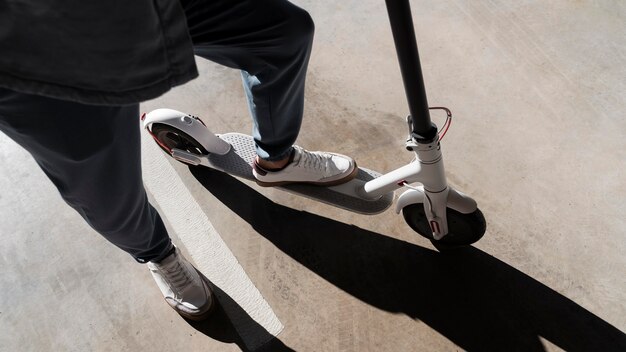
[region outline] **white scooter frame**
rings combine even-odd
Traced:
[[[409,130],[406,148],[416,154],[412,162],[383,175],[361,168],[358,177],[345,184],[329,187],[303,186],[295,189],[285,188],[299,194],[353,211],[369,214],[380,212],[388,208],[393,200],[393,192],[401,188],[410,188],[399,196],[396,206],[396,213],[403,211],[405,219],[414,230],[431,240],[439,249],[474,243],[485,233],[485,219],[472,198],[454,189],[447,184],[443,162],[439,132],[435,125],[431,123],[415,39],[410,8],[408,0],[386,0],[386,2],[408,102],[411,113],[407,119]],[[251,179],[250,165],[254,147],[252,137],[236,133],[214,135],[199,118],[169,109],[158,109],[142,116],[144,128],[151,134],[159,145],[174,158],[188,164],[206,166]],[[224,163],[212,156],[225,156],[233,153],[233,149],[238,149],[237,167]],[[319,196],[325,192],[340,195],[341,201]],[[365,208],[346,205],[346,199],[359,201]],[[445,110],[447,114],[446,127],[450,123],[452,115],[447,108],[431,108]],[[241,160],[245,160],[242,173],[235,173],[234,169],[242,169]],[[367,209],[368,204],[376,204],[372,209]],[[163,132],[156,132],[154,126],[158,127]],[[173,135],[174,139],[168,141],[168,135]],[[249,150],[242,154],[241,149]],[[422,184],[416,187],[414,183]]]
[[[420,143],[410,136],[405,147],[415,153],[415,159],[408,164],[390,172],[367,181],[356,179],[344,184],[326,188],[353,198],[358,198],[364,201],[375,201],[386,195],[404,187],[409,188],[399,196],[395,209],[397,213],[412,204],[423,204],[425,214],[432,236],[421,233],[431,239],[440,240],[449,233],[447,214],[447,207],[461,214],[471,214],[478,211],[477,204],[472,198],[456,190],[447,184],[443,162],[440,139],[427,143]],[[227,155],[234,148],[228,141],[229,136],[252,138],[241,134],[232,134],[216,135],[197,117],[170,109],[158,109],[142,116],[144,127],[154,138],[157,143],[174,158],[187,164],[205,166],[229,172],[229,168],[216,165],[211,159],[212,155]],[[177,135],[186,135],[185,138],[195,141],[205,149],[187,150],[173,148],[165,142],[163,137],[157,137],[153,132],[154,124],[171,126],[171,131],[179,131]],[[345,209],[354,210],[339,204],[334,204]],[[422,183],[417,187],[411,186],[414,183]],[[324,189],[324,187],[311,186],[311,188]]]

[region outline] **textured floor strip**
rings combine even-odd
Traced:
[[[235,257],[214,228],[201,208],[196,202],[164,154],[147,134],[142,133],[143,171],[145,185],[160,207],[162,216],[166,217],[200,271],[220,289],[216,293],[217,297],[248,349],[255,350],[282,331],[283,326],[271,308],[251,281]]]

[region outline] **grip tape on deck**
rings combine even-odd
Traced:
[[[278,187],[290,192],[355,212],[367,214],[375,214],[380,213],[387,209],[393,201],[393,192],[388,193],[375,200],[367,200],[338,192],[332,187],[325,187],[303,184],[292,184]],[[225,155],[210,154],[208,158],[212,167],[225,172],[231,175],[247,179],[254,180],[251,166],[256,155],[255,144],[252,136],[236,133],[221,134],[219,137],[232,145],[232,149]],[[356,178],[340,188],[345,189],[353,184],[355,189],[364,183],[380,176],[377,172],[360,167]]]

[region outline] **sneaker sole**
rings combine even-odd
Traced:
[[[265,187],[271,187],[282,186],[292,184],[304,184],[318,186],[324,186],[326,187],[339,185],[350,181],[356,177],[358,173],[359,169],[355,161],[353,171],[348,175],[340,179],[331,181],[289,181],[269,182],[261,181],[255,178],[255,182],[260,186]]]

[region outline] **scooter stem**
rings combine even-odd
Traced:
[[[420,143],[427,143],[432,141],[437,135],[437,127],[431,122],[418,51],[409,1],[407,0],[385,0],[390,22],[395,46],[399,62],[411,118],[412,132],[412,136]]]

